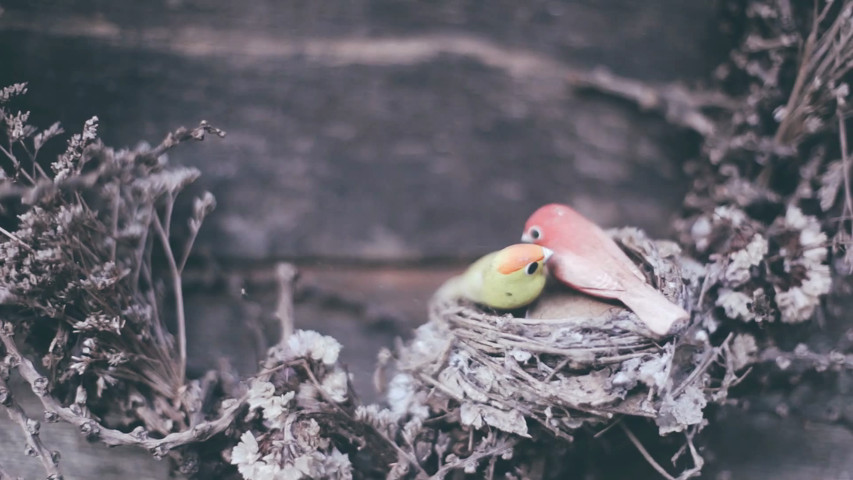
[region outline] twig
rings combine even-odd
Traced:
[[[184,127],[179,128],[173,132],[168,133],[161,143],[149,151],[142,155],[146,157],[155,160],[169,150],[179,144],[187,140],[192,139],[199,141],[203,140],[208,133],[213,134],[221,138],[225,136],[225,131],[212,126],[207,121],[202,120],[197,127],[191,130]]]
[[[687,479],[699,475],[704,465],[704,459],[697,451],[693,442],[693,437],[700,427],[698,425],[693,431],[685,432],[688,448],[689,448],[694,466],[691,468],[681,473],[678,478],[680,480]]]
[[[50,414],[54,414],[64,421],[77,427],[89,438],[96,438],[102,443],[108,446],[133,445],[144,448],[159,457],[178,447],[206,440],[230,427],[241,409],[248,396],[244,395],[223,410],[219,418],[201,423],[187,430],[169,434],[162,438],[149,438],[146,432],[140,427],[130,433],[123,432],[105,427],[93,419],[76,414],[72,409],[65,407],[47,391],[48,380],[39,373],[29,359],[22,356],[11,336],[4,332],[0,332],[0,339],[9,353],[19,359],[17,370],[39,398],[46,411]]]
[[[729,334],[719,347],[716,347],[710,350],[705,351],[704,357],[700,363],[676,389],[672,393],[672,398],[676,397],[680,394],[702,373],[706,372],[710,364],[721,354],[733,337],[735,333],[729,333]]]
[[[186,372],[186,363],[187,359],[186,348],[186,331],[184,307],[183,300],[181,276],[169,243],[169,239],[166,233],[158,215],[154,211],[153,218],[153,223],[160,239],[162,244],[172,277],[173,288],[175,297],[178,332],[179,354],[179,386],[184,384]]]
[[[276,276],[279,288],[279,295],[276,313],[281,325],[281,331],[280,344],[285,345],[293,333],[294,323],[293,286],[297,274],[297,270],[293,265],[286,263],[279,263],[276,268]]]
[[[57,479],[62,477],[56,457],[42,442],[39,433],[40,426],[39,422],[29,419],[23,409],[14,399],[7,383],[0,376],[0,397],[5,397],[3,404],[10,418],[18,425],[25,435],[28,448],[38,457],[44,468],[48,478]]]
[[[0,145],[0,150],[11,160],[16,171],[24,175],[25,178],[32,184],[36,183],[34,179],[23,169],[20,163],[17,159],[12,152],[11,138],[8,151]]]
[[[621,416],[617,418],[612,422],[601,430],[593,435],[593,438],[598,438],[611,429],[621,423],[624,418],[624,417]]]
[[[619,425],[627,436],[650,466],[656,470],[661,476],[668,480],[676,480],[676,478],[671,475],[652,457],[639,440],[633,433],[624,423],[620,423]]]
[[[853,195],[851,195],[850,178],[849,180],[850,170],[846,130],[846,126],[842,115],[837,115],[839,124],[839,137],[843,169],[843,182],[845,193],[845,202],[844,206],[845,212],[841,215],[848,214],[853,214]],[[853,236],[853,226],[851,226],[851,236]]]
[[[0,228],[0,233],[1,233],[17,243],[23,247],[27,250],[31,252],[33,251],[33,248],[31,247],[14,234],[1,227]]]
[[[112,210],[111,233],[112,241],[110,244],[110,258],[113,263],[116,263],[116,257],[118,242],[118,220],[121,201],[121,186],[116,183],[114,194]]]

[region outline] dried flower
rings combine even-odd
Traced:
[[[314,331],[306,330],[296,330],[288,340],[289,354],[291,358],[297,358],[302,357],[321,362],[326,365],[332,365],[336,363],[341,349],[341,345],[337,340],[332,337],[322,335]]]

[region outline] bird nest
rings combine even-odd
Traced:
[[[525,437],[531,436],[533,428],[543,427],[559,436],[569,436],[582,425],[606,423],[619,414],[654,419],[663,435],[703,423],[703,409],[711,396],[712,376],[707,372],[719,352],[704,335],[697,335],[690,326],[669,338],[655,339],[635,315],[619,304],[601,301],[552,284],[538,301],[525,311],[500,314],[466,302],[433,299],[429,322],[418,329],[413,340],[399,352],[397,369],[423,388],[427,406],[438,413],[458,411],[460,424],[479,428],[485,425]],[[679,247],[670,241],[652,241],[637,229],[623,229],[611,232],[614,239],[647,273],[650,283],[660,289],[670,300],[688,308],[698,293],[702,267],[681,257]]]

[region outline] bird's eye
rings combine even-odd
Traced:
[[[529,276],[530,275],[534,274],[537,270],[539,266],[540,265],[536,262],[531,262],[526,268],[526,272]]]
[[[540,239],[542,235],[540,229],[537,227],[532,227],[529,233],[531,238],[535,240],[536,240]]]

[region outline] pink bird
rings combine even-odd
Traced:
[[[690,317],[684,309],[670,301],[659,291],[647,283],[645,276],[612,239],[598,226],[569,207],[561,204],[549,204],[540,208],[529,217],[521,241],[533,243],[551,249],[554,253],[548,263],[555,277],[571,287],[593,296],[619,300],[634,312],[654,334],[662,336],[672,333],[674,326],[681,327]]]

